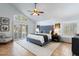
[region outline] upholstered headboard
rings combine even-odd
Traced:
[[[52,25],[48,25],[46,26],[39,26],[39,32],[42,33],[49,33],[52,29],[53,31],[53,29]]]

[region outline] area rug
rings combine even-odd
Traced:
[[[27,50],[29,50],[29,51],[37,56],[51,56],[52,54],[55,50],[55,49],[61,45],[61,43],[57,42],[51,42],[44,46],[42,46],[42,47],[32,43],[26,40],[20,40],[15,42],[17,43],[21,46]]]

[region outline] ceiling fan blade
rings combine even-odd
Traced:
[[[39,13],[38,16],[40,15]]]
[[[39,11],[39,13],[45,13],[43,11]]]

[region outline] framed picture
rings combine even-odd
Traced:
[[[9,31],[9,26],[7,25],[1,25],[1,29],[2,33],[4,31]]]
[[[5,17],[0,17],[0,32],[9,31],[9,18]]]
[[[60,23],[56,23],[55,26],[55,28],[60,28]]]
[[[0,17],[0,26],[2,23],[2,17]]]
[[[2,19],[2,24],[9,24],[9,19],[4,17]]]
[[[0,32],[1,30],[1,24],[0,26]]]

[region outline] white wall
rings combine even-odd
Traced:
[[[71,34],[69,37],[69,35],[63,35],[63,32],[64,29],[63,28],[64,24],[76,24],[77,26],[73,28],[76,28],[75,34],[73,34],[74,36],[77,32],[79,35],[79,17],[69,17],[71,18],[58,19],[54,19],[43,21],[37,22],[37,25],[52,25],[58,22],[61,23],[60,35],[62,36],[62,35],[64,36],[63,39],[60,40],[71,43],[73,41],[71,40],[72,38]]]
[[[37,22],[36,24],[39,25],[52,25],[56,23],[61,23],[61,26],[65,24],[72,23],[76,23],[77,25],[77,29],[76,33],[79,33],[79,17],[75,16],[73,17],[68,18],[58,19],[54,18],[53,20],[53,18],[49,20]]]
[[[25,15],[19,11],[11,5],[6,3],[0,3],[0,17],[8,17],[10,20],[10,31],[9,32],[5,32],[5,34],[11,33],[9,34],[12,35],[12,28],[13,30],[12,25],[14,19],[14,15]],[[34,29],[34,24],[31,20],[27,19],[28,21],[27,20],[28,27],[28,31],[29,33],[33,33],[35,28]]]
[[[57,22],[55,21],[58,19],[48,19],[50,20],[41,21],[37,22],[37,25],[52,25]],[[59,21],[60,20],[56,21],[59,22]]]
[[[31,20],[27,20],[28,28],[28,33],[35,33],[35,31],[36,23],[32,22]]]
[[[10,31],[9,32],[5,32],[5,34],[10,35],[8,34],[12,35],[12,20],[14,19],[14,15],[19,14],[20,14],[18,11],[13,8],[8,4],[4,3],[0,3],[0,17],[8,17],[10,20]]]

